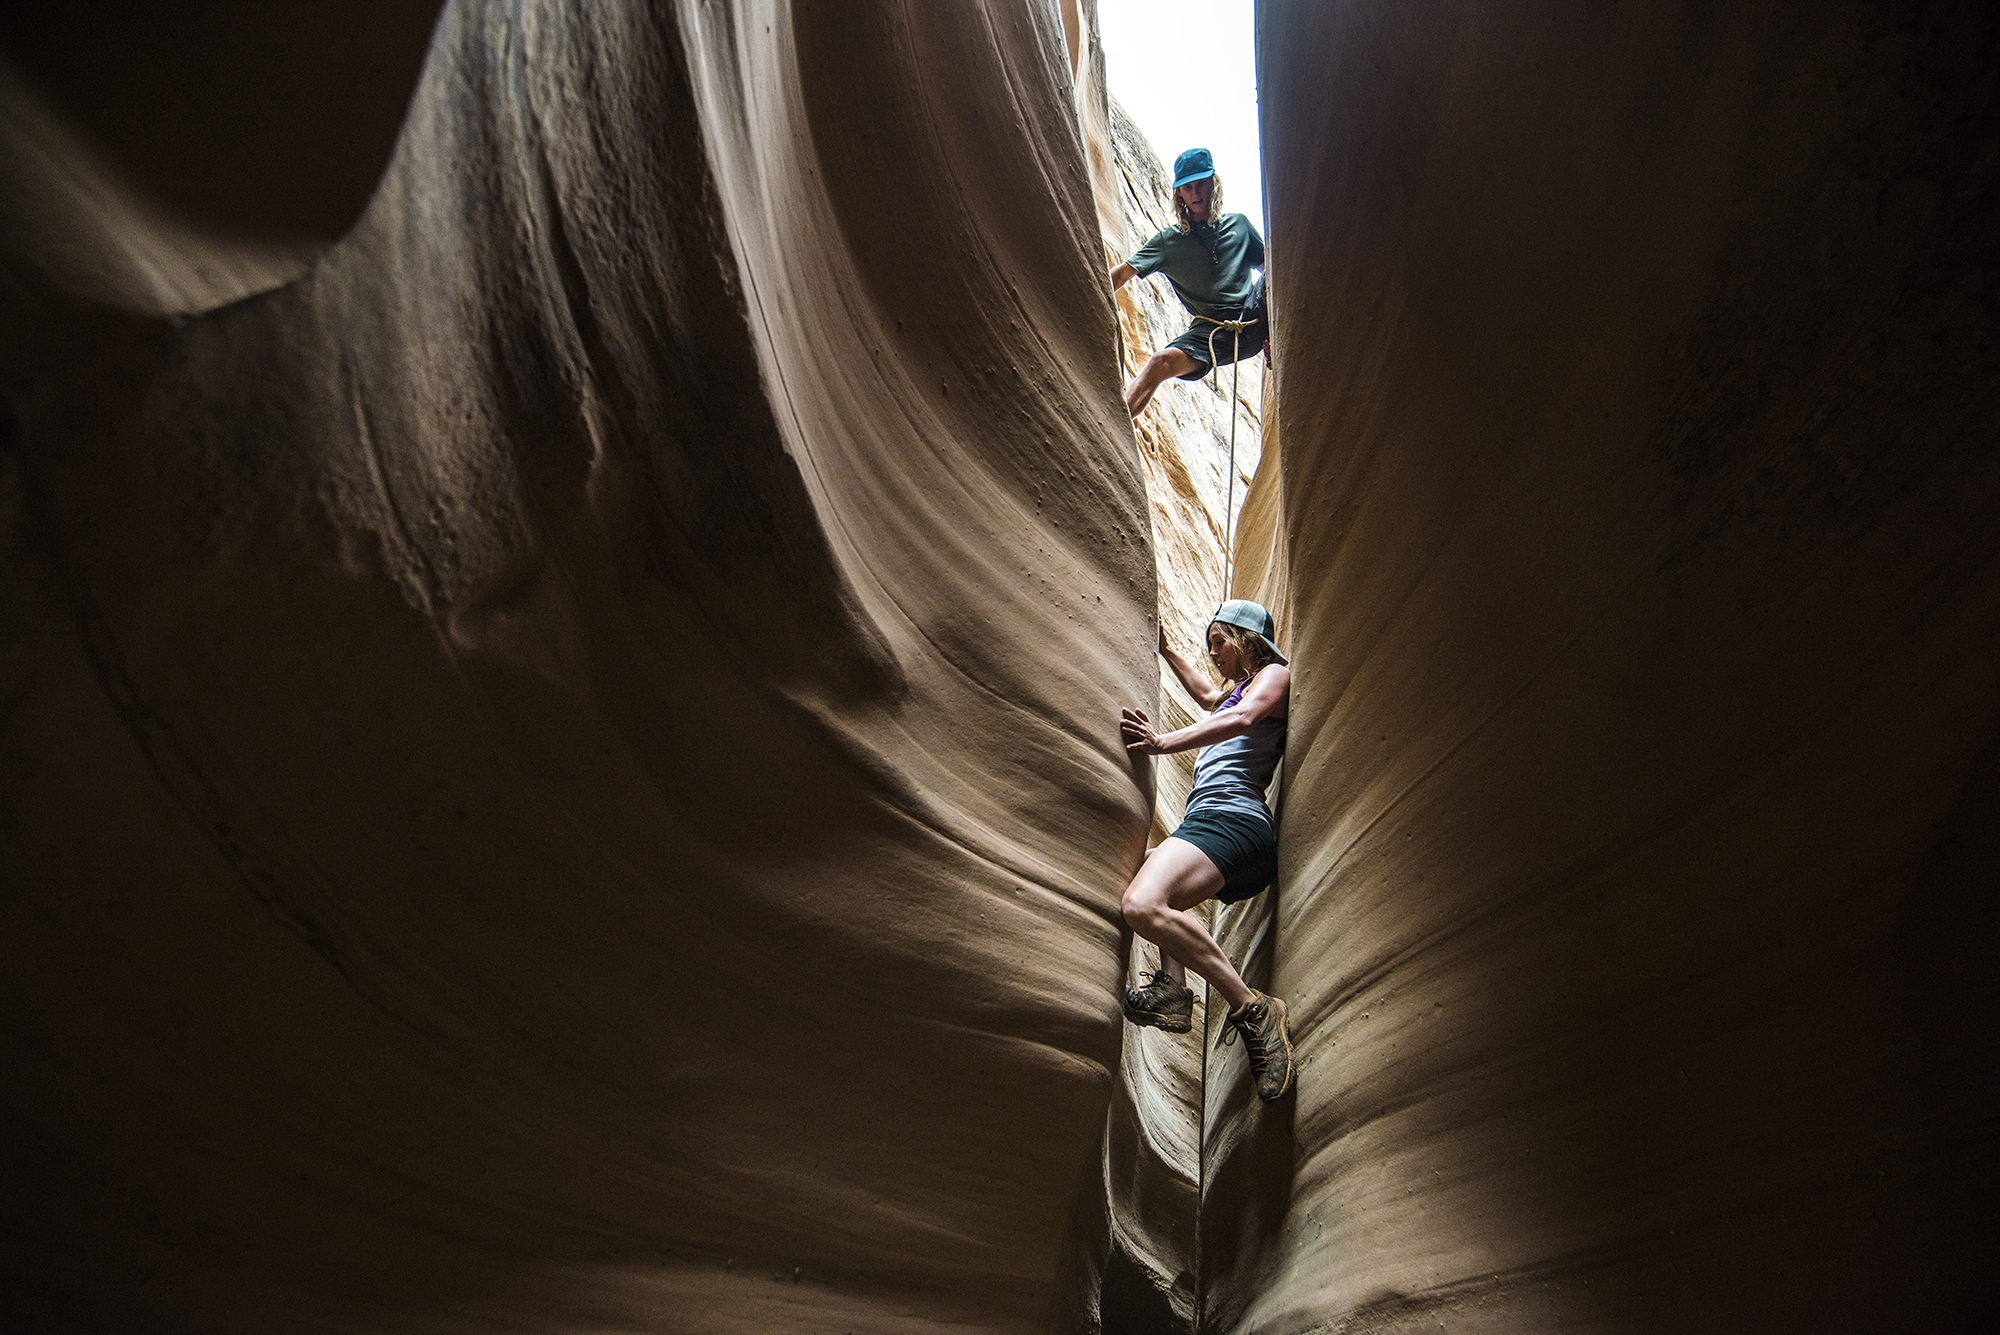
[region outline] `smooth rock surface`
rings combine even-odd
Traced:
[[[13,329],[6,463],[5,779],[6,1291],[15,1322],[40,1330],[1040,1329],[1074,1200],[1100,1139],[1119,1048],[1117,894],[1143,846],[1152,794],[1117,740],[1117,707],[1154,695],[1152,558],[1138,462],[1119,405],[1114,332],[1057,17],[1038,6],[463,4],[448,5],[387,174],[358,226],[294,283],[186,321],[144,319],[145,299],[84,305],[30,262],[9,272],[51,318],[46,348]]]
[[[1293,1002],[1303,1063],[1296,1099],[1218,1137],[1203,1214],[1206,1329],[1246,1331],[1972,1331],[1996,1316],[1997,900],[2000,710],[2000,287],[2000,75],[1990,6],[1668,4],[1537,10],[1502,4],[1374,5],[1261,4],[1260,85],[1275,258],[1277,405],[1295,675],[1273,980]]]
[[[1211,488],[1155,489],[1120,412],[1119,319],[1103,281],[1116,150],[1087,94],[1088,5],[453,0],[359,223],[331,191],[303,224],[168,198],[22,60],[1,101],[0,456],[0,1287],[7,1326],[38,1331],[1109,1331],[1356,1332],[1983,1332],[1998,1318],[2000,918],[2000,377],[2000,67],[1990,6],[1262,4],[1260,53],[1278,357],[1232,587],[1272,604],[1296,669],[1277,892],[1218,919],[1248,976],[1292,999],[1302,1070],[1294,1099],[1257,1104],[1237,1047],[1208,1061],[1120,1029],[1114,986],[1134,961],[1115,906],[1155,817],[1153,781],[1118,745],[1117,707],[1156,695],[1155,610],[1202,589]],[[1156,1119],[1198,1094],[1202,1155]]]

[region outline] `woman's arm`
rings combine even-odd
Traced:
[[[1162,624],[1159,631],[1159,651],[1190,696],[1203,711],[1212,710],[1223,697],[1224,692],[1170,646]]]
[[[1136,272],[1129,263],[1121,262],[1109,271],[1110,282],[1114,292],[1119,289],[1136,276]]]
[[[1289,669],[1273,664],[1258,673],[1237,704],[1208,716],[1187,727],[1163,735],[1155,734],[1145,711],[1128,707],[1121,712],[1121,733],[1125,736],[1128,752],[1136,754],[1167,754],[1203,747],[1247,733],[1253,725],[1269,717],[1285,717],[1288,713]]]

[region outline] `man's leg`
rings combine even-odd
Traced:
[[[1222,874],[1198,847],[1181,839],[1169,838],[1151,852],[1123,896],[1123,916],[1138,935],[1158,946],[1164,955],[1205,978],[1233,1009],[1257,998],[1201,923],[1185,910],[1215,895],[1222,887]]]
[[[1166,379],[1188,375],[1199,369],[1200,365],[1182,349],[1170,346],[1152,357],[1126,392],[1126,401],[1129,415],[1135,419],[1147,406],[1157,389]]]

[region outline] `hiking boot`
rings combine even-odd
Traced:
[[[1175,981],[1164,968],[1144,976],[1151,978],[1143,987],[1125,989],[1124,1015],[1129,1021],[1139,1025],[1156,1027],[1171,1033],[1187,1033],[1192,1027],[1193,994],[1190,988]]]
[[[1260,1099],[1269,1102],[1282,1097],[1291,1087],[1294,1074],[1292,1046],[1288,1030],[1286,1005],[1281,999],[1258,992],[1254,1000],[1228,1012],[1222,1045],[1226,1046],[1239,1034],[1243,1039]]]

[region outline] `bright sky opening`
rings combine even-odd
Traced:
[[[1254,37],[1254,0],[1098,0],[1108,88],[1144,132],[1169,171],[1177,154],[1190,147],[1208,147],[1224,185],[1225,210],[1243,213],[1266,236],[1258,133]]]

